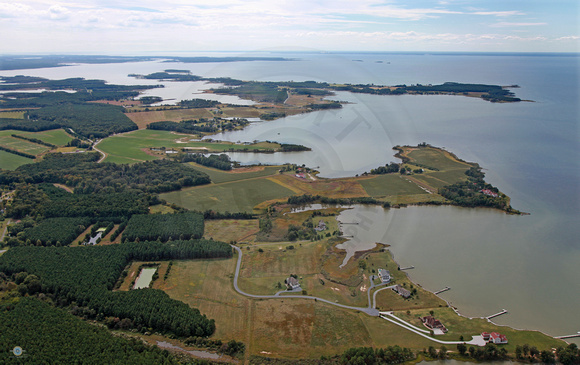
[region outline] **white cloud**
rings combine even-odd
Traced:
[[[505,17],[519,15],[524,15],[526,14],[518,11],[475,11],[470,14],[479,15],[490,15],[500,17]]]
[[[499,22],[489,25],[492,27],[520,27],[539,26],[543,26],[548,24],[544,22]]]
[[[48,14],[51,20],[64,20],[68,19],[71,13],[68,9],[62,6],[58,5],[52,5],[48,10]]]

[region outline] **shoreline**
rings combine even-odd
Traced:
[[[440,294],[436,294],[435,291],[428,290],[424,288],[421,284],[416,281],[412,279],[408,272],[404,272],[409,281],[420,287],[424,290],[428,291],[447,303],[448,307],[452,309],[458,316],[465,318],[469,320],[476,319],[484,319],[496,326],[505,327],[518,331],[530,331],[537,332],[549,337],[556,339],[561,340],[568,344],[571,343],[565,340],[567,339],[561,339],[546,333],[541,330],[521,328],[517,328],[511,325],[505,324],[499,324],[491,320],[486,317],[471,317],[460,313],[459,309],[453,305],[446,299],[442,298]],[[387,248],[394,262],[398,263],[395,258],[394,254],[391,250]]]

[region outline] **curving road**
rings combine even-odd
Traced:
[[[239,247],[231,245],[238,252],[238,258],[233,282],[235,290],[240,294],[251,298],[264,299],[296,298],[299,299],[307,299],[324,302],[339,307],[359,311],[375,317],[379,317],[379,311],[376,309],[371,307],[370,298],[370,291],[375,285],[371,282],[371,287],[369,287],[369,307],[359,307],[349,306],[327,300],[327,299],[310,296],[300,295],[288,295],[280,296],[281,291],[273,295],[257,295],[246,293],[239,288],[238,283],[239,271],[240,271],[243,253]]]
[[[423,337],[438,343],[451,345],[460,343],[481,346],[485,346],[485,341],[479,336],[472,336],[472,341],[445,341],[436,339],[430,336],[430,331],[419,328],[393,315],[392,312],[380,312],[376,308],[376,294],[380,291],[394,287],[394,285],[384,287],[375,291],[373,295],[373,300],[371,303],[371,290],[376,287],[386,285],[386,283],[375,285],[373,281],[374,274],[370,278],[370,285],[367,292],[369,304],[369,307],[357,307],[344,305],[321,298],[311,296],[299,295],[287,295],[281,296],[280,293],[298,292],[301,290],[285,291],[280,291],[273,295],[257,295],[246,293],[238,288],[238,279],[243,253],[239,247],[231,245],[237,251],[238,255],[237,263],[233,282],[235,290],[240,294],[251,298],[264,299],[296,298],[299,299],[309,299],[326,303],[339,307],[363,312],[371,316],[379,317]]]

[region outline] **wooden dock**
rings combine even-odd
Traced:
[[[354,222],[350,222],[352,223],[346,222],[340,222],[340,224],[346,224],[357,225],[360,223]]]
[[[567,335],[561,336],[557,336],[553,338],[560,339],[564,339],[580,337],[580,332],[576,333],[578,334]]]
[[[485,318],[488,320],[492,319],[493,318],[497,317],[501,315],[509,313],[508,312],[508,311],[504,309],[502,309],[502,311],[487,317]]]
[[[438,291],[434,292],[434,294],[437,294],[435,295],[442,293],[451,289],[451,288],[446,286],[446,287]]]
[[[400,268],[398,269],[402,271],[405,270],[413,269],[416,267],[412,266],[407,266],[409,267]]]

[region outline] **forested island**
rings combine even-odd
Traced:
[[[332,95],[334,91],[346,91],[358,93],[381,95],[398,95],[409,94],[413,95],[432,94],[462,95],[476,97],[492,102],[517,102],[522,100],[508,89],[518,87],[517,85],[505,86],[448,82],[438,85],[424,85],[420,84],[412,85],[402,85],[389,86],[370,84],[335,84],[323,82],[308,81],[300,82],[271,82],[245,81],[228,78],[206,78],[179,70],[166,70],[163,72],[159,72],[147,75],[128,75],[138,78],[179,81],[203,81],[224,84],[225,87],[211,90],[212,93],[236,95],[242,98],[264,102],[283,103],[287,98],[289,92],[301,95],[318,96],[327,96]],[[339,103],[333,107],[340,107]]]

